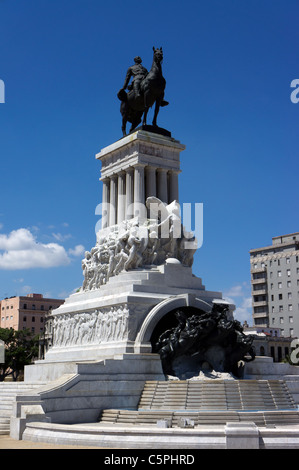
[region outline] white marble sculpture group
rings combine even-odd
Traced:
[[[155,216],[155,219],[145,219],[135,218],[124,221],[120,224],[99,232],[96,245],[91,250],[86,252],[82,264],[84,279],[82,290],[86,291],[99,288],[113,276],[117,275],[121,272],[151,265],[161,265],[169,258],[176,258],[185,266],[191,267],[193,263],[193,256],[196,250],[196,241],[192,233],[185,233],[181,220],[179,203],[175,201],[168,205],[155,197],[148,197],[146,203],[146,208],[150,211],[151,217]]]

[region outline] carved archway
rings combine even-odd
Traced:
[[[163,317],[170,312],[179,308],[190,307],[206,312],[211,311],[212,304],[202,300],[191,294],[183,294],[181,295],[173,296],[166,299],[161,302],[154,307],[152,309],[148,314],[145,319],[136,338],[134,346],[134,352],[137,353],[152,352],[151,339],[154,330],[156,326]]]

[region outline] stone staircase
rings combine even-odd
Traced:
[[[160,420],[167,420],[169,427],[180,427],[184,421],[191,420],[195,426],[202,425],[223,425],[230,421],[240,422],[245,421],[252,421],[259,426],[266,426],[286,424],[299,424],[299,412],[287,387],[283,380],[214,380],[185,381],[146,381],[137,410],[110,409],[102,411],[101,422],[110,424],[155,425]]]
[[[0,382],[0,435],[6,435],[10,433],[10,418],[12,413],[12,409],[13,403],[17,394],[25,392],[34,389],[39,388],[44,384],[40,382],[36,383],[14,382]]]
[[[146,382],[139,404],[139,409],[156,409],[195,410],[261,410],[294,409],[295,405],[291,395],[284,381],[282,380],[214,380],[182,381],[151,381]]]

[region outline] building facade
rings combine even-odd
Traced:
[[[254,326],[269,328],[273,330],[279,327],[282,337],[289,337],[294,338],[299,337],[299,232],[272,238],[272,245],[256,249],[250,250],[251,275],[253,318]]]
[[[1,300],[0,305],[1,316],[0,317],[0,328],[12,328],[16,330],[20,330],[29,329],[32,333],[40,334],[44,332],[45,318],[46,314],[53,309],[57,308],[64,303],[64,300],[56,299],[44,298],[42,294],[29,294],[26,296],[12,297]]]
[[[248,326],[247,322],[243,323],[244,333],[249,334],[254,336],[253,344],[257,356],[265,356],[272,357],[275,362],[280,362],[284,360],[289,358],[291,353],[292,349],[291,345],[293,338],[289,337],[282,337],[280,328],[252,327]]]

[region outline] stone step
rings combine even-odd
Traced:
[[[223,425],[231,421],[240,422],[251,421],[260,426],[287,424],[299,424],[299,412],[295,411],[249,411],[245,412],[239,411],[222,411],[186,412],[180,412],[176,411],[168,412],[166,410],[158,412],[150,410],[146,411],[134,410],[104,410],[100,422],[109,424],[114,423],[120,424],[143,425],[157,425],[157,421],[166,419],[171,427],[180,427],[182,418],[188,419],[194,423],[194,426],[209,425]]]
[[[219,408],[236,409],[276,409],[295,408],[294,402],[284,382],[283,381],[249,380],[241,381],[221,380],[205,381],[186,381],[156,382],[152,381],[145,384],[144,391],[141,397],[139,407],[153,409],[167,407],[167,409],[177,406],[189,409],[196,406],[200,409],[214,408],[217,404]]]
[[[12,413],[12,409],[15,398],[18,394],[22,394],[34,389],[37,389],[45,385],[45,382],[35,382],[31,383],[19,382],[0,382],[0,434],[2,435],[10,433],[10,417]]]

